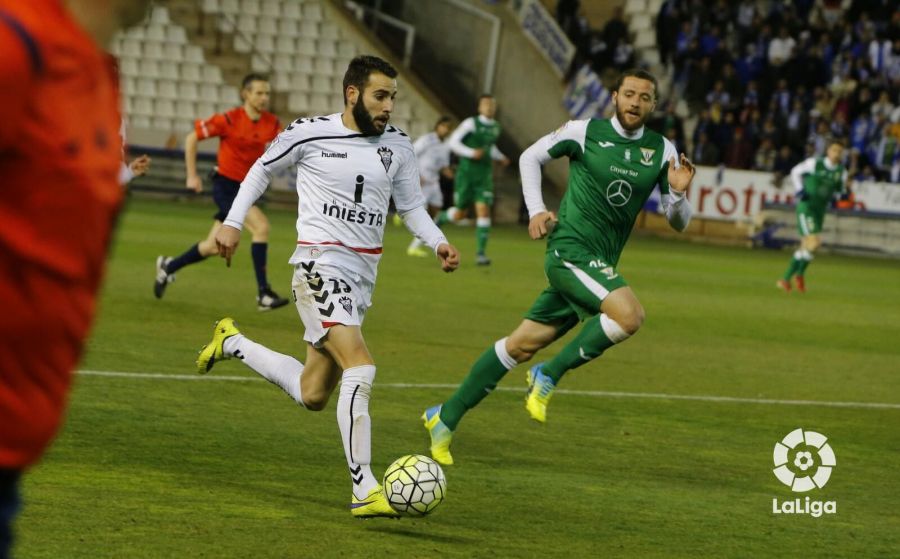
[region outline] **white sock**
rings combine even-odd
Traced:
[[[449,223],[453,223],[457,222],[457,215],[458,208],[452,206],[446,210],[446,217]]]
[[[276,352],[250,340],[240,333],[226,339],[223,346],[225,352],[242,360],[246,365],[272,383],[278,386],[300,405],[305,407],[302,400],[300,381],[303,370],[303,364],[293,357]]]
[[[365,365],[347,369],[343,372],[337,407],[337,417],[347,461],[353,483],[353,493],[357,499],[363,499],[379,484],[371,470],[371,429],[368,408],[370,393],[376,370],[375,365]]]

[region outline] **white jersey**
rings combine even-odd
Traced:
[[[442,169],[450,165],[450,149],[438,136],[436,132],[431,132],[417,139],[413,145],[418,162],[419,172],[424,186],[428,186],[439,185],[440,179],[440,173]]]
[[[365,136],[344,126],[340,114],[298,119],[281,132],[251,169],[241,187],[242,192],[247,187],[264,191],[272,174],[293,165],[297,168],[298,213],[297,226],[297,248],[289,261],[296,265],[303,260],[316,259],[324,264],[334,264],[359,274],[374,283],[381,254],[386,214],[392,197],[399,212],[409,211],[425,204],[421,189],[415,155],[408,136],[390,124],[381,136]],[[225,223],[239,228],[241,223],[231,217],[242,217],[233,209]]]

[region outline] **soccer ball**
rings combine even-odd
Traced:
[[[443,500],[446,494],[446,479],[440,466],[433,459],[420,455],[407,455],[398,459],[388,467],[383,479],[383,490],[390,504],[396,511],[414,516],[423,516],[433,511]]]

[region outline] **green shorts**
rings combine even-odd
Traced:
[[[825,214],[825,210],[819,211],[815,210],[802,203],[797,205],[797,217],[798,229],[801,236],[816,235],[821,233]]]
[[[545,260],[545,272],[550,284],[539,296],[524,316],[524,318],[545,324],[559,325],[559,337],[580,322],[599,313],[602,301],[615,289],[627,286],[625,279],[610,265],[604,260],[585,251],[577,251],[556,249],[548,251]]]
[[[475,172],[458,172],[454,184],[454,205],[458,208],[468,208],[479,202],[491,206],[494,200],[493,187],[493,180],[491,173]]]

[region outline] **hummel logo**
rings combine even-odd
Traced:
[[[605,148],[611,147],[615,145],[614,144],[613,142],[603,141],[599,141],[598,143],[600,147]]]

